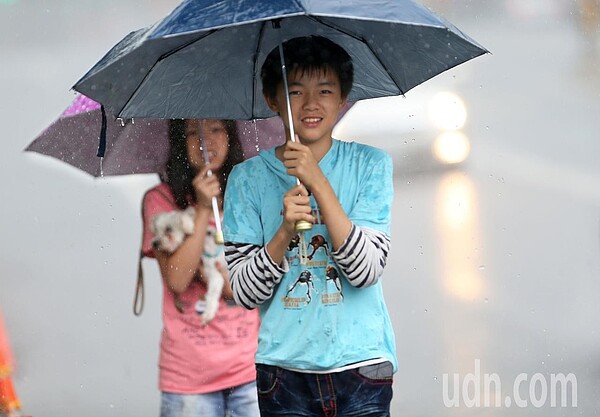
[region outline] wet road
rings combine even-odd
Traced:
[[[597,61],[581,53],[587,50],[568,15],[552,13],[515,17],[497,5],[492,16],[467,1],[455,1],[447,17],[493,52],[431,82],[443,88],[446,82],[458,83],[469,108],[468,132],[472,143],[472,156],[461,170],[423,173],[405,173],[397,166],[392,255],[385,279],[386,297],[396,330],[400,372],[396,375],[392,415],[586,416],[600,414],[600,332],[600,279],[600,144],[596,127],[600,109],[600,72]],[[131,311],[139,238],[139,200],[145,188],[157,180],[152,177],[95,180],[57,162],[20,151],[71,102],[70,86],[115,42],[130,30],[148,24],[168,10],[170,5],[135,7],[133,2],[107,2],[102,6],[86,1],[76,11],[66,2],[44,2],[36,7],[19,2],[0,4],[1,47],[8,63],[0,67],[3,147],[1,169],[6,182],[3,192],[1,226],[4,236],[0,266],[0,304],[7,323],[18,367],[14,380],[28,415],[144,416],[157,414],[156,365],[160,312],[158,271],[152,262],[144,263],[147,283],[146,311],[141,318],[134,318]],[[551,406],[553,391],[560,406],[562,392],[553,388],[552,382],[573,375],[565,386],[567,407]],[[498,382],[485,389],[484,378]],[[571,405],[576,390],[577,408]]]

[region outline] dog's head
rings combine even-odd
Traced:
[[[155,237],[152,241],[152,246],[154,250],[162,251],[171,254],[179,247],[187,235],[193,234],[194,230],[194,208],[189,208],[184,211],[175,211],[160,213],[153,218],[151,223],[150,228]]]

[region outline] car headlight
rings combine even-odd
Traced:
[[[430,100],[428,107],[428,114],[431,121],[435,127],[441,130],[455,130],[460,129],[465,125],[467,117],[467,109],[462,99],[456,94],[449,92],[439,92]]]

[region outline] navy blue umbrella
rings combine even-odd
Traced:
[[[354,82],[349,101],[401,94],[442,72],[482,54],[487,51],[452,25],[421,5],[411,0],[185,0],[168,16],[154,25],[131,33],[119,43],[83,77],[75,84],[74,89],[101,103],[118,117],[255,119],[274,116],[264,101],[259,73],[267,54],[282,42],[298,36],[317,35],[327,37],[344,48],[352,57],[354,68]]]

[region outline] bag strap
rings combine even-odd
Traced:
[[[146,221],[145,214],[145,205],[144,203],[147,196],[150,192],[157,192],[162,196],[164,200],[174,207],[176,206],[174,200],[165,194],[162,190],[155,188],[146,191],[142,199],[141,215],[142,221],[142,234],[138,262],[137,280],[135,289],[133,307],[133,312],[135,316],[140,316],[143,312],[145,296],[144,287],[144,277],[142,264],[142,260],[145,256],[143,252],[143,245],[145,234]]]

